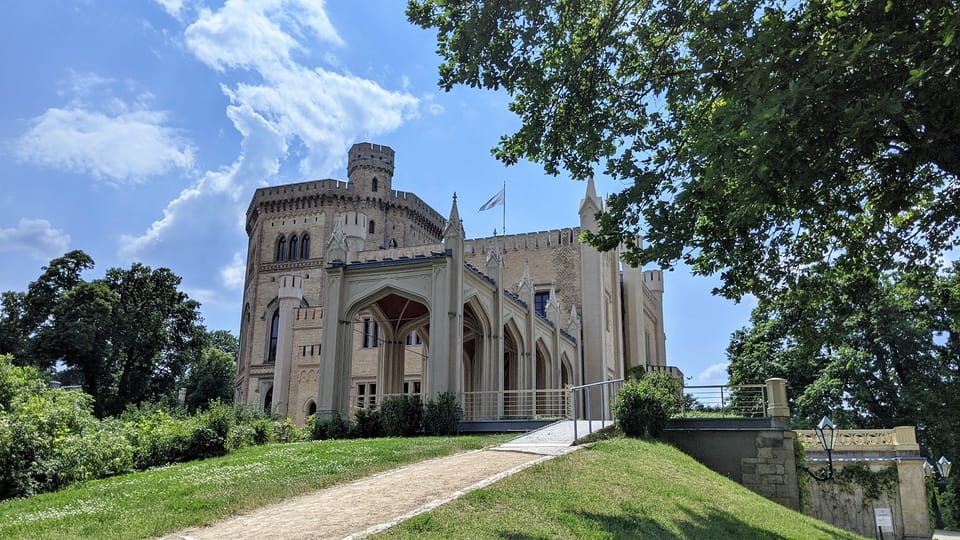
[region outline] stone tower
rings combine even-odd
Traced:
[[[296,410],[307,402],[303,382],[317,374],[322,328],[323,270],[329,261],[325,251],[334,245],[334,259],[347,260],[360,251],[392,249],[440,243],[446,220],[415,194],[393,190],[394,150],[387,146],[368,143],[357,143],[348,152],[347,181],[327,179],[263,188],[256,190],[247,212],[246,229],[249,238],[240,335],[240,348],[235,399],[297,417],[306,412]],[[296,284],[296,294],[292,293],[291,284]]]

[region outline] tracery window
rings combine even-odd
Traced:
[[[301,259],[308,259],[310,256],[310,239],[309,234],[305,233],[301,239],[300,256]]]
[[[275,260],[279,262],[285,260],[286,254],[286,237],[281,237],[278,242],[276,256]]]
[[[290,237],[288,256],[288,260],[293,260],[297,259],[299,253],[298,246],[298,239],[295,234]]]

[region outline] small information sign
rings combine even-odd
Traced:
[[[892,532],[894,527],[892,513],[890,508],[882,507],[874,507],[875,515],[875,521],[878,528],[884,531]]]

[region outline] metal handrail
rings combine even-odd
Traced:
[[[744,384],[742,385],[690,385],[683,388],[684,395],[691,396],[699,401],[704,410],[715,410],[724,416],[728,415],[751,417],[765,417],[769,398],[765,384]],[[736,404],[737,399],[752,405],[748,407]],[[687,412],[685,399],[681,407],[682,415]]]
[[[621,378],[613,380],[603,381],[576,386],[570,388],[571,396],[573,403],[572,417],[574,430],[574,441],[578,440],[578,425],[577,425],[580,409],[579,404],[578,395],[583,395],[585,400],[586,413],[588,424],[588,431],[591,436],[593,432],[592,425],[593,420],[592,403],[592,392],[595,387],[599,387],[600,394],[601,426],[606,422],[607,404],[612,405],[616,392],[625,380]],[[610,420],[615,420],[611,410]],[[605,397],[608,398],[605,403]]]

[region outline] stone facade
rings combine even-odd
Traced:
[[[350,414],[351,408],[374,406],[384,395],[415,393],[431,396],[446,390],[476,401],[477,414],[485,417],[504,416],[511,405],[504,402],[503,392],[543,391],[621,377],[630,366],[665,366],[665,337],[662,321],[662,272],[636,269],[621,263],[616,252],[600,253],[578,242],[581,230],[595,228],[594,215],[602,206],[591,181],[580,205],[578,225],[567,229],[467,240],[455,200],[446,219],[414,194],[393,189],[394,151],[387,147],[363,142],[350,148],[346,181],[329,179],[258,189],[247,211],[246,230],[249,238],[240,339],[241,348],[235,399],[289,415],[298,423],[311,414]],[[536,407],[543,395],[527,404]]]
[[[817,482],[812,480],[807,483],[810,499],[809,508],[805,509],[808,514],[841,528],[869,537],[879,537],[876,519],[876,509],[883,508],[888,511],[894,528],[883,530],[883,539],[929,538],[932,533],[928,512],[926,486],[923,473],[923,462],[913,426],[898,426],[891,429],[863,430],[838,430],[832,458],[837,474],[833,481]],[[874,499],[868,497],[863,486],[855,482],[845,482],[836,480],[842,470],[856,464],[865,465],[873,474],[892,466],[896,473],[896,483],[888,489],[880,491]],[[796,432],[804,446],[807,466],[819,469],[824,467],[827,458],[813,431],[805,430]]]

